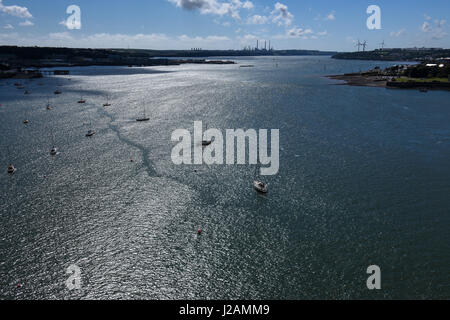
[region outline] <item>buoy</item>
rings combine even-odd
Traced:
[[[18,283],[20,284],[17,284],[17,288],[22,288],[22,284]]]
[[[129,161],[132,163],[135,161],[132,159]]]
[[[200,229],[198,229],[197,234],[200,235],[202,234],[202,230]]]

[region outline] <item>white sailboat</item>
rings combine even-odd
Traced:
[[[29,122],[28,118],[27,117],[27,112],[26,111],[24,112],[25,116],[23,122],[24,124],[28,124]]]
[[[51,150],[50,151],[50,155],[54,156],[58,154],[58,151],[56,147],[55,148],[55,143],[54,134],[52,130],[52,144],[53,146]]]
[[[16,171],[16,169],[13,164],[9,164],[7,171],[10,174],[14,174]],[[7,149],[8,147],[8,155],[10,155],[10,150],[8,145]]]
[[[150,120],[151,119],[146,116],[146,112],[145,103],[143,106],[143,117],[137,118],[136,121],[139,122],[145,122]]]
[[[85,98],[84,100],[82,93],[79,101],[78,99],[78,104],[85,104],[86,102]],[[81,91],[81,88],[80,89]]]
[[[47,96],[47,100],[48,100],[46,107],[46,110],[52,110],[51,103],[50,105],[50,100],[49,96]]]
[[[92,129],[89,129],[87,135],[86,133],[86,137],[91,137],[95,135],[96,133],[96,131]],[[90,124],[90,128],[92,128],[92,123],[90,115],[90,113],[88,113],[89,117]]]
[[[107,95],[107,102],[103,104],[103,107],[107,107],[111,106],[110,102],[109,101],[109,95]]]

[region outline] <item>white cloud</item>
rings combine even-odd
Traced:
[[[230,0],[226,1],[212,0],[167,0],[170,2],[183,9],[192,11],[199,10],[203,14],[209,14],[222,16],[229,15],[238,20],[240,20],[240,15],[239,13],[241,9],[245,9],[249,10],[254,8],[253,2],[249,1],[242,2],[241,0]]]
[[[254,15],[250,17],[249,17],[247,21],[248,24],[253,24],[258,25],[258,24],[260,25],[264,24],[268,22],[268,17],[259,15]]]
[[[438,28],[443,28],[446,23],[446,20],[435,20],[435,23]]]
[[[294,18],[294,17],[289,11],[287,6],[279,2],[277,2],[274,9],[271,14],[272,20],[273,22],[278,24],[280,26],[289,26],[291,25]]]
[[[24,22],[19,23],[20,26],[24,26],[25,27],[30,26],[34,26],[34,23],[28,20],[27,20]]]
[[[333,11],[327,15],[325,19],[325,20],[330,21],[334,21],[336,19],[335,15],[335,11]]]
[[[254,7],[253,3],[249,1],[245,1],[242,7],[245,9],[250,10],[254,8]]]
[[[4,26],[3,29],[10,30],[11,30],[15,28],[10,24],[8,24]]]
[[[188,50],[193,47],[197,47],[205,49],[221,49],[225,50],[233,47],[236,43],[237,39],[231,39],[225,36],[213,35],[204,37],[183,35],[177,36],[170,36],[163,34],[121,34],[99,33],[90,35],[74,34],[68,31],[52,33],[37,37],[26,36],[24,35],[19,36],[18,33],[0,33],[0,42],[10,45],[29,46],[42,46],[61,47],[84,48],[122,48],[153,49],[162,50],[169,49]]]
[[[429,34],[431,37],[431,39],[436,40],[441,39],[447,36],[448,34],[443,29],[446,23],[446,20],[439,20],[441,19],[434,20],[434,26],[429,22],[427,22],[432,20],[432,18],[428,16],[425,16],[426,20],[421,27],[421,30],[425,33]]]
[[[403,35],[406,31],[405,29],[401,29],[401,30],[394,32],[396,31],[391,32],[390,35],[392,37],[399,37]]]
[[[2,2],[2,0],[0,0],[0,12],[3,12],[9,15],[18,17],[23,18],[30,18],[34,17],[32,15],[26,7],[22,7],[15,5],[5,6]]]
[[[430,32],[432,29],[431,25],[429,24],[431,23],[425,22],[424,22],[421,28],[423,32]]]
[[[328,35],[328,32],[326,31],[319,32],[315,32],[311,29],[307,28],[308,29],[298,28],[300,27],[295,27],[286,31],[286,36],[285,34],[284,38],[300,38],[305,40],[310,39],[317,39],[324,36]],[[279,39],[283,38],[283,36],[278,36]]]

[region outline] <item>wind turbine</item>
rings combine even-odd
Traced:
[[[354,46],[358,47],[358,52],[360,52],[360,48],[362,45],[362,44],[358,38],[358,41],[356,45]]]
[[[364,43],[360,44],[363,46],[363,52],[365,52],[367,44],[367,42],[365,39]]]
[[[383,50],[385,46],[385,42],[383,39],[383,42],[379,45],[381,45],[381,49]]]

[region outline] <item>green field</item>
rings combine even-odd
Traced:
[[[446,78],[415,78],[405,77],[401,77],[396,79],[397,82],[411,82],[409,81],[416,82],[421,82],[426,83],[435,82],[443,82],[448,83],[450,79]]]

